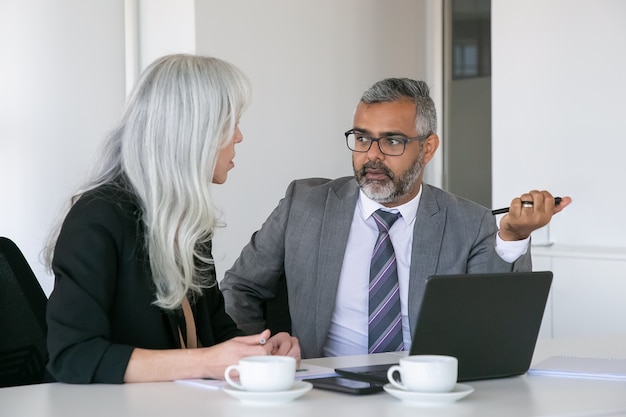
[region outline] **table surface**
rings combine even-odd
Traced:
[[[479,416],[483,417],[552,416],[582,417],[587,416],[626,416],[626,381],[522,375],[517,377],[467,382],[476,390],[467,397],[451,404],[425,405],[407,404],[384,392],[365,396],[357,396],[314,389],[294,401],[283,403],[256,405],[243,403],[220,390],[197,387],[179,383],[146,383],[115,385],[71,385],[58,383],[6,388],[0,389],[0,417],[34,417],[113,416],[120,417],[225,416],[234,417],[238,416],[271,417],[286,415],[297,417],[316,416],[375,416],[414,417]],[[596,356],[626,356],[626,335],[585,340],[569,339],[539,339],[532,363],[556,354]],[[313,359],[304,362],[327,367],[348,366],[386,362],[390,354]]]

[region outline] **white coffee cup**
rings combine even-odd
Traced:
[[[294,357],[274,355],[276,356],[253,356],[240,359],[237,365],[231,365],[226,368],[224,376],[225,380],[231,385],[239,389],[249,391],[267,392],[288,390],[294,384],[296,367],[296,361]],[[239,380],[234,380],[230,374],[235,369],[239,374]]]
[[[408,391],[442,393],[451,391],[457,383],[458,373],[458,361],[456,357],[441,355],[413,355],[399,359],[399,365],[393,365],[388,371],[387,376],[390,383],[396,387]],[[395,378],[395,373],[399,373],[400,381]]]

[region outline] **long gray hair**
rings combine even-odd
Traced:
[[[121,121],[107,138],[89,180],[72,197],[70,205],[77,201],[82,194],[102,185],[125,179],[140,206],[145,234],[145,244],[156,289],[156,305],[166,309],[176,309],[187,294],[216,284],[213,274],[206,274],[207,267],[212,267],[213,260],[204,249],[211,239],[217,223],[216,210],[211,193],[211,182],[219,150],[230,141],[240,117],[249,103],[251,92],[249,79],[235,66],[215,58],[190,55],[169,55],[156,60],[142,74],[126,105]],[[53,231],[44,252],[46,263],[50,269],[54,248],[61,223]]]
[[[407,99],[414,103],[416,107],[416,125],[418,136],[426,136],[437,132],[437,122],[436,109],[433,101],[429,95],[429,86],[423,81],[419,81],[406,78],[388,78],[377,82],[364,92],[362,96],[361,101],[366,104],[395,101],[403,99]]]

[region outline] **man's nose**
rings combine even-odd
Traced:
[[[370,160],[380,160],[385,158],[385,154],[382,151],[380,147],[380,142],[381,141],[377,140],[376,141],[372,141],[371,145],[367,153],[369,161]]]

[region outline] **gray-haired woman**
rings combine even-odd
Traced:
[[[245,337],[224,310],[223,298],[218,288],[210,243],[217,223],[211,183],[225,183],[235,155],[235,145],[244,139],[237,125],[250,99],[249,81],[237,67],[216,58],[190,55],[172,55],[158,59],[145,70],[127,104],[121,121],[107,139],[90,178],[73,197],[67,215],[54,229],[45,250],[46,262],[55,275],[55,286],[49,300],[47,314],[48,330],[49,370],[57,380],[70,383],[159,381],[203,377],[223,378],[224,369],[244,356],[278,354],[300,357],[298,341],[284,332],[271,337],[268,331]]]

